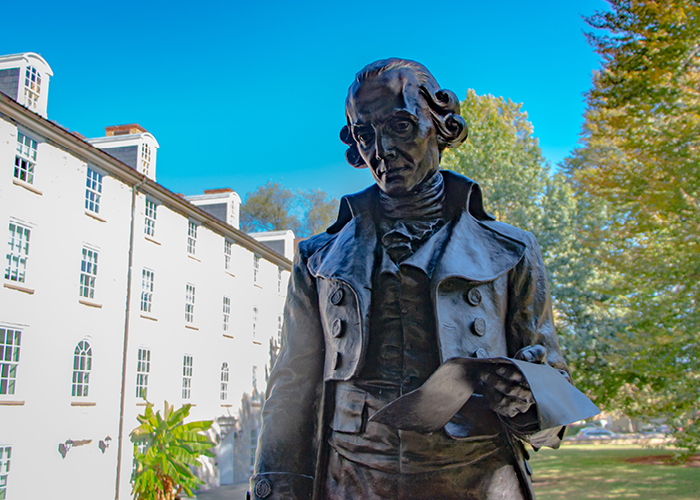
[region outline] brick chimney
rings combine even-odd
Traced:
[[[105,127],[105,133],[106,137],[144,133],[148,132],[144,128],[137,124],[128,124],[124,125],[120,125],[112,126]]]

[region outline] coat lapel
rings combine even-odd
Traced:
[[[457,277],[479,282],[486,282],[494,280],[514,267],[520,260],[525,250],[524,243],[504,235],[492,228],[487,223],[478,221],[468,212],[464,210],[456,221],[433,273],[433,282],[436,286],[443,280],[450,277]]]

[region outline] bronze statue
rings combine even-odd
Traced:
[[[537,242],[531,234],[494,220],[484,209],[479,185],[461,175],[438,169],[443,149],[460,145],[467,137],[467,125],[459,114],[459,101],[451,91],[441,89],[425,67],[411,60],[389,59],[371,63],[357,74],[346,99],[347,125],[340,131],[349,164],[359,168],[369,167],[377,185],[342,199],[337,222],[325,232],[299,244],[286,303],[283,347],[270,377],[250,495],[256,499],[516,500],[533,498],[525,440],[535,448],[560,445],[564,424],[594,411],[567,389],[567,369],[554,330],[546,276]]]

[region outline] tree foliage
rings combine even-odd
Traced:
[[[597,13],[586,20],[597,31],[588,35],[589,41],[603,59],[602,68],[594,77],[592,90],[588,93],[582,144],[567,161],[566,168],[576,192],[593,206],[606,210],[605,237],[591,242],[606,241],[600,249],[601,265],[612,278],[597,290],[615,297],[624,313],[626,323],[607,340],[605,355],[606,372],[601,393],[610,403],[617,402],[628,414],[649,417],[666,417],[675,428],[679,443],[691,452],[700,446],[698,406],[700,402],[700,258],[700,29],[700,5],[692,0],[609,0],[611,11]]]
[[[455,150],[447,150],[442,167],[457,171],[477,181],[482,188],[485,206],[499,220],[533,232],[540,243],[545,264],[550,277],[556,325],[576,385],[596,400],[605,401],[601,395],[607,366],[600,353],[606,349],[607,339],[621,326],[621,310],[614,297],[599,291],[611,278],[611,274],[599,266],[601,248],[605,245],[604,233],[606,216],[605,207],[577,196],[567,178],[561,173],[552,173],[541,152],[531,124],[521,104],[489,95],[480,96],[470,89],[461,105],[461,113],[471,129],[467,142]]]
[[[212,421],[201,421],[184,423],[184,419],[189,415],[191,405],[187,404],[176,410],[166,400],[163,414],[153,412],[153,405],[148,402],[143,415],[137,416],[140,426],[133,430],[130,436],[134,446],[134,456],[138,464],[133,477],[133,493],[135,500],[174,500],[183,490],[192,497],[192,489],[203,483],[192,472],[188,466],[200,466],[199,456],[215,456],[209,449],[215,444],[204,433],[212,426]],[[145,445],[144,451],[139,450],[139,445]]]
[[[338,204],[337,200],[329,198],[327,194],[320,190],[316,189],[294,192],[273,181],[269,181],[246,196],[246,200],[241,209],[241,229],[247,232],[253,232],[292,229],[298,237],[307,237],[318,233],[326,229],[335,219]]]

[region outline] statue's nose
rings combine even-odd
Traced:
[[[375,151],[375,155],[378,160],[385,160],[395,158],[396,154],[395,149],[393,145],[393,141],[385,134],[377,134],[376,137]]]

